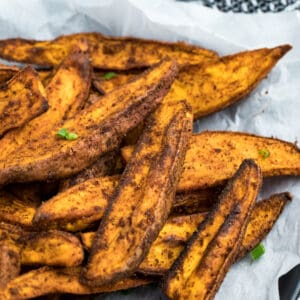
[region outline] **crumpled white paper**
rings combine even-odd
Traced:
[[[233,130],[244,131],[267,136],[273,136],[293,142],[300,139],[300,12],[289,12],[277,14],[262,14],[250,15],[223,13],[202,6],[195,2],[177,2],[169,0],[148,1],[144,0],[71,0],[63,1],[59,0],[45,1],[33,0],[27,1],[12,0],[8,1],[0,1],[0,38],[18,37],[41,39],[50,39],[62,34],[84,31],[98,31],[112,35],[127,35],[173,41],[183,40],[215,50],[223,55],[247,49],[275,46],[279,44],[290,43],[294,48],[274,69],[271,73],[248,98],[223,111],[200,120],[195,125],[195,130],[199,131],[207,129],[216,130]],[[232,267],[218,293],[215,299],[248,300],[259,299],[279,300],[277,278],[300,262],[300,178],[278,178],[265,180],[261,197],[287,190],[293,194],[294,200],[287,206],[279,220],[264,242],[266,253],[258,262],[252,262],[247,257]],[[122,293],[115,293],[99,297],[99,299],[166,299],[157,287],[143,287],[135,290],[126,295]]]

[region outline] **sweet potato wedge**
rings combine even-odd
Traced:
[[[102,219],[94,241],[87,265],[83,273],[83,280],[90,285],[105,284],[119,280],[134,272],[146,255],[152,243],[158,235],[168,216],[176,189],[177,182],[188,146],[192,128],[192,116],[189,105],[182,101],[160,106],[147,121],[146,127],[138,143],[131,159],[122,176],[115,192]],[[120,254],[115,256],[116,250]]]
[[[261,241],[270,231],[279,217],[285,206],[292,198],[288,192],[283,193],[275,194],[264,200],[260,201],[256,204],[252,213],[243,239],[238,253],[235,260],[238,260],[242,258],[260,243]]]
[[[0,221],[8,222],[9,223],[22,226],[28,229],[32,227],[32,220],[36,211],[36,207],[34,203],[24,201],[19,199],[11,193],[2,190],[0,193]]]
[[[73,235],[72,234],[60,231],[52,230],[53,231],[27,233],[18,240],[18,244],[22,245],[21,260],[22,265],[40,265],[66,267],[70,267],[79,266],[82,262],[84,258],[84,254],[82,246],[78,238]]]
[[[257,195],[261,185],[262,179],[259,167],[251,160],[244,160],[237,172],[226,186],[213,210],[199,226],[197,230],[192,236],[178,258],[172,266],[168,274],[164,283],[164,290],[171,299],[212,299],[225,276],[238,251],[248,223],[249,217],[254,206]]]
[[[115,175],[90,179],[63,191],[47,201],[37,208],[33,220],[34,226],[46,229],[63,229],[69,231],[79,231],[87,228],[92,225],[97,221],[101,219],[108,205],[109,201],[119,182],[119,176]],[[182,194],[176,194],[172,206],[172,213],[177,215],[180,214],[193,213],[203,211],[207,211],[212,207],[214,200],[220,191],[212,189],[210,190],[203,190]]]
[[[14,75],[20,71],[20,69],[18,67],[14,66],[10,66],[2,64],[0,64],[0,84],[2,84],[11,79]]]
[[[37,74],[29,65],[19,72],[10,80],[0,86],[0,136],[9,130],[23,126],[26,123],[44,112],[48,109],[48,104],[45,96],[45,92]]]
[[[34,147],[33,141],[43,143],[45,139],[49,137],[52,133],[53,127],[57,126],[65,119],[74,115],[83,104],[88,95],[91,77],[91,67],[88,55],[79,51],[75,51],[67,57],[58,68],[56,73],[47,87],[46,92],[49,108],[45,113],[28,122],[25,126],[8,133],[0,140],[0,146],[2,150],[0,154],[0,160],[5,161],[11,152],[16,151],[21,145],[28,145]],[[35,145],[35,147],[40,147],[40,145]],[[31,151],[36,151],[33,147]],[[25,153],[23,153],[23,158],[25,157]]]
[[[64,122],[63,124],[46,131],[42,128],[38,129],[40,133],[44,133],[46,139],[30,140],[26,143],[14,149],[9,156],[1,156],[0,161],[0,185],[12,182],[21,182],[56,179],[67,177],[79,172],[92,163],[100,156],[117,148],[120,140],[124,134],[147,116],[152,111],[157,107],[166,93],[177,72],[176,63],[170,60],[165,60],[145,73],[135,81],[102,98],[101,104],[99,101],[78,113],[75,117]],[[70,141],[58,138],[56,134],[60,128],[65,128],[70,132],[74,132],[78,135],[78,139]]]
[[[164,101],[168,101],[168,99],[185,99],[192,107],[194,119],[210,114],[223,109],[241,99],[250,93],[257,85],[267,75],[282,56],[292,48],[288,45],[283,45],[271,49],[265,48],[237,53],[233,55],[223,57],[205,64],[187,67],[180,71]],[[121,73],[117,72],[115,77],[108,80],[99,77],[94,79],[93,83],[96,89],[104,94],[110,92],[119,86],[133,79],[136,74],[131,72]]]
[[[176,60],[179,65],[189,65],[202,63],[208,60],[215,59],[217,56],[215,52],[199,47],[187,44],[183,42],[170,43],[150,40],[127,37],[113,37],[105,36],[99,33],[79,33],[77,34],[63,35],[51,41],[38,41],[22,39],[9,39],[0,41],[0,57],[8,60],[34,64],[45,67],[50,67],[59,64],[74,46],[85,41],[88,42],[94,68],[107,69],[124,70],[151,66],[163,59],[169,57]]]
[[[21,270],[20,257],[20,251],[19,247],[16,246],[13,241],[9,240],[0,240],[0,290],[4,288],[7,284],[9,282],[13,279],[18,276]],[[0,293],[0,298],[1,296],[1,291]]]
[[[243,160],[249,158],[253,159],[260,165],[264,177],[283,175],[300,175],[300,152],[298,147],[294,144],[281,140],[273,138],[268,138],[240,132],[216,131],[207,131],[193,135],[191,139],[191,145],[186,154],[184,169],[177,190],[179,192],[202,189],[223,184],[227,180],[232,177],[236,169]],[[127,162],[133,150],[133,146],[127,146],[122,149],[122,156]]]
[[[56,293],[85,294],[89,294],[109,292],[120,290],[123,290],[151,283],[153,280],[145,278],[139,278],[134,276],[130,278],[127,278],[112,285],[108,285],[97,287],[90,287],[83,284],[79,280],[81,268],[63,268],[57,269],[49,267],[43,267],[38,269],[30,271],[10,281],[2,293],[0,292],[1,299],[6,300],[16,300],[29,299],[44,295]]]
[[[38,208],[34,217],[33,223],[40,228],[58,228],[65,229],[69,231],[78,231],[84,229],[95,222],[101,219],[108,204],[109,199],[112,195],[119,182],[118,177],[105,177],[92,179],[72,187],[60,193],[51,199],[45,202]]]
[[[59,190],[60,192],[65,190],[75,185],[77,185],[86,181],[93,178],[96,178],[104,176],[112,175],[115,167],[116,165],[116,155],[117,155],[116,151],[112,151],[100,157],[90,166],[80,172],[79,173],[60,181]]]
[[[199,213],[191,215],[169,218],[157,238],[152,245],[146,257],[140,265],[137,272],[147,275],[163,276],[171,267],[174,262],[179,256],[188,240],[197,229],[198,225],[205,219],[208,213]],[[290,193],[279,193],[256,203],[250,217],[250,220],[237,255],[236,261],[244,257],[264,239],[279,217],[284,207],[291,198]],[[87,232],[79,234],[85,250],[90,251],[95,234],[95,232]]]

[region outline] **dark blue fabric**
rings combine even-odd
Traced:
[[[203,3],[203,5],[213,8],[216,8],[224,12],[241,12],[245,13],[266,12],[280,12],[285,10],[295,3],[296,5],[295,9],[300,9],[300,0],[197,0]],[[183,0],[181,1],[187,1]]]

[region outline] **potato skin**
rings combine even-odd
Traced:
[[[146,72],[135,81],[127,85],[108,95],[82,111],[73,118],[68,120],[58,127],[47,133],[47,137],[41,145],[40,140],[30,142],[17,148],[7,157],[0,159],[0,184],[6,184],[12,182],[24,182],[38,180],[52,180],[67,177],[79,172],[92,163],[101,155],[113,150],[117,148],[123,135],[141,121],[152,111],[156,108],[166,93],[177,72],[177,67],[175,62],[167,59]],[[70,132],[74,132],[78,135],[78,139],[71,141],[59,139],[56,135],[57,131],[63,127]]]
[[[9,39],[0,41],[0,57],[9,60],[27,63],[31,63],[45,67],[51,67],[60,63],[64,58],[73,46],[79,43],[87,42],[91,53],[92,61],[94,67],[102,69],[115,70],[125,70],[152,66],[164,58],[169,57],[177,61],[180,66],[198,64],[208,60],[212,60],[217,57],[216,53],[210,50],[180,42],[171,43],[152,40],[141,39],[129,37],[112,37],[106,36],[100,33],[77,33],[79,34],[62,35],[51,41],[38,41],[22,39]]]

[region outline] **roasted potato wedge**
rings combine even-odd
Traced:
[[[207,212],[190,215],[169,218],[160,232],[158,237],[152,245],[146,257],[140,265],[137,271],[146,275],[163,276],[169,270],[184,248],[185,244],[196,230],[199,224],[204,221],[208,213]],[[244,236],[236,258],[235,260],[239,260],[245,256],[263,240],[276,222],[287,202],[292,199],[289,193],[273,194],[271,197],[256,203],[253,210]],[[96,232],[86,232],[80,234],[81,240],[85,249],[89,252]]]
[[[10,80],[7,83],[0,85],[0,136],[11,129],[17,128],[22,126],[32,119],[45,112],[48,108],[48,104],[45,96],[45,92],[37,73],[29,66],[19,72]]]
[[[20,276],[9,282],[5,289],[0,294],[2,300],[16,300],[29,299],[44,295],[56,293],[87,294],[91,294],[109,292],[120,290],[123,290],[151,283],[152,279],[133,277],[127,278],[112,285],[108,285],[97,287],[90,287],[85,285],[80,282],[80,278],[81,268],[63,268],[57,269],[49,267],[44,267],[30,271]]]
[[[236,257],[236,260],[240,259],[243,257],[259,244],[264,237],[268,234],[279,217],[285,206],[292,199],[291,195],[287,192],[283,193],[275,194],[266,199],[258,202],[255,206],[250,218],[240,249]]]
[[[192,236],[176,261],[175,261],[167,275],[164,285],[164,290],[169,297],[173,299],[212,299],[223,280],[238,251],[248,223],[251,212],[254,206],[257,195],[261,186],[262,178],[259,167],[251,160],[244,160],[237,172],[226,186],[214,208],[199,226],[197,230]]]
[[[113,193],[119,182],[119,176],[106,177],[91,179],[68,189],[42,204],[37,210],[33,221],[36,226],[43,228],[61,228],[70,231],[78,231],[83,229],[94,223],[96,221],[101,219],[107,207],[109,200]]]
[[[79,266],[83,262],[84,254],[82,246],[77,237],[69,233],[54,230],[52,231],[27,233],[17,241],[22,245],[21,258],[22,265],[31,265],[69,267]]]
[[[20,71],[20,69],[18,67],[14,66],[10,66],[2,64],[0,64],[0,84],[2,84],[11,79],[14,75]]]
[[[114,171],[116,164],[116,157],[117,153],[116,151],[112,151],[98,158],[93,164],[77,174],[72,176],[72,177],[60,181],[59,191],[63,191],[75,185],[77,185],[90,179],[105,176],[112,175]]]
[[[59,126],[63,120],[74,115],[83,104],[88,95],[90,83],[91,71],[91,67],[88,55],[77,51],[75,51],[66,58],[59,67],[57,71],[46,89],[46,92],[49,108],[45,113],[30,121],[23,127],[8,133],[0,140],[0,146],[2,150],[0,154],[0,161],[6,161],[11,152],[19,152],[19,147],[26,145],[32,147],[30,152],[22,154],[22,162],[27,157],[32,155],[32,152],[35,152],[35,147],[39,148],[52,133],[53,127]]]
[[[33,221],[34,225],[40,228],[49,229],[63,229],[69,231],[79,231],[87,228],[92,225],[97,221],[101,219],[108,205],[109,201],[119,182],[119,176],[115,175],[90,179],[63,191],[47,201],[37,208]],[[176,194],[173,202],[171,211],[174,215],[200,212],[201,211],[208,211],[212,206],[217,195],[221,192],[217,189],[201,190],[184,194]]]
[[[87,265],[83,273],[83,280],[91,285],[104,284],[110,283],[123,278],[134,272],[146,255],[152,243],[158,235],[168,216],[176,189],[177,182],[188,145],[192,129],[192,116],[190,108],[184,101],[161,105],[147,121],[146,127],[137,145],[132,157],[123,174],[116,190],[101,222],[94,241]],[[113,255],[118,251],[119,255]]]
[[[0,41],[0,57],[7,60],[29,63],[45,67],[49,67],[57,65],[61,62],[74,46],[87,40],[89,47],[94,68],[107,69],[124,70],[151,66],[163,59],[169,57],[177,61],[182,66],[202,63],[208,60],[215,59],[217,56],[215,52],[199,47],[190,45],[183,42],[170,43],[129,37],[113,37],[105,36],[99,33],[79,33],[77,34],[63,35],[51,41],[39,41],[20,39],[9,39]]]
[[[7,284],[9,282],[13,279],[18,276],[21,270],[20,257],[20,248],[14,244],[14,242],[8,239],[6,240],[0,240],[0,290],[4,288]],[[1,290],[0,292],[0,298],[1,296]]]
[[[184,169],[177,190],[179,192],[183,192],[191,190],[205,189],[213,186],[217,186],[222,184],[232,177],[237,167],[245,159],[249,158],[255,160],[261,168],[264,177],[283,175],[300,175],[300,152],[298,147],[294,144],[281,140],[273,138],[268,138],[240,132],[212,131],[206,131],[201,133],[192,135],[191,144],[186,155]],[[133,145],[122,148],[123,157],[127,162],[133,150]]]
[[[120,140],[124,134],[147,116],[152,111],[156,108],[166,93],[177,72],[176,63],[170,60],[165,60],[152,69],[146,72],[135,81],[102,98],[101,103],[97,102],[92,105],[88,108],[83,110],[73,118],[54,128],[49,131],[44,132],[47,138],[42,141],[32,139],[13,150],[7,157],[0,156],[0,185],[12,182],[26,182],[28,181],[58,179],[72,175],[79,172],[92,163],[100,156],[117,148]],[[78,139],[71,141],[59,138],[55,135],[62,127],[69,131],[78,134]],[[40,134],[45,128],[39,128]]]
[[[222,57],[209,63],[187,67],[180,71],[172,85],[164,101],[168,101],[168,99],[185,99],[192,107],[194,119],[207,115],[225,108],[241,99],[250,93],[257,85],[267,75],[282,56],[292,48],[288,45],[283,45],[271,49],[265,48],[249,51],[241,52],[233,55]],[[116,76],[107,81],[103,78],[94,79],[93,83],[97,90],[103,93],[110,92],[119,86],[133,79],[136,73],[128,72],[126,73],[116,73]]]

